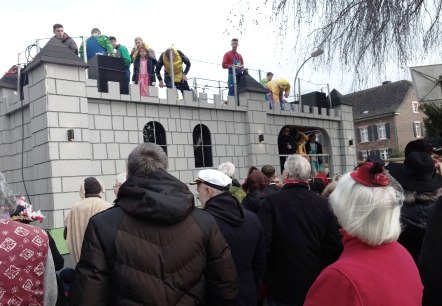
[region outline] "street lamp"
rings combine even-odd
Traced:
[[[294,83],[294,89],[293,89],[295,101],[296,101],[296,83],[298,75],[301,69],[305,64],[308,61],[312,58],[320,56],[324,53],[324,51],[323,49],[319,47],[318,49],[311,53],[310,57],[309,57],[301,64],[296,73]],[[301,112],[303,111],[302,108],[301,99],[301,95],[299,92],[299,105]]]

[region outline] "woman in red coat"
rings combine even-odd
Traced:
[[[400,185],[391,177],[385,173],[381,164],[376,162],[366,162],[355,171],[342,176],[330,197],[330,204],[342,228],[344,251],[338,260],[323,270],[309,291],[304,305],[353,306],[365,305],[388,306],[392,305],[411,306],[421,305],[422,301],[423,288],[417,268],[411,256],[405,248],[397,242],[401,230],[400,219],[400,209],[404,197]]]

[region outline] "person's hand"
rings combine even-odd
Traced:
[[[160,81],[159,86],[161,88],[165,87],[164,86],[164,82],[162,81]]]
[[[292,146],[289,144],[287,144],[287,149],[292,150]]]
[[[135,44],[134,47],[133,47],[131,52],[135,52],[137,50],[137,46]]]
[[[186,74],[183,73],[182,76],[182,82],[183,82],[187,81],[187,77]]]
[[[288,98],[288,94],[286,92],[284,95],[285,98]]]

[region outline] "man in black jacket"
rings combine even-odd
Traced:
[[[208,212],[214,216],[222,234],[231,248],[232,256],[236,265],[239,279],[239,292],[238,299],[235,305],[241,305],[248,306],[257,304],[257,291],[262,281],[264,275],[266,262],[265,257],[265,249],[263,232],[262,227],[256,215],[250,211],[244,210],[236,198],[228,191],[233,180],[219,170],[207,169],[199,171],[198,178],[192,184],[197,184],[198,195],[202,205]]]
[[[120,188],[114,207],[96,215],[90,219],[85,235],[80,260],[76,267],[76,273],[72,290],[72,305],[233,305],[238,291],[237,274],[229,249],[215,221],[208,213],[194,207],[194,197],[185,184],[166,172],[167,166],[167,156],[160,146],[150,143],[144,143],[135,148],[129,155],[127,169],[128,178]]]
[[[278,137],[278,149],[280,157],[281,173],[283,172],[284,168],[284,164],[286,160],[287,156],[280,156],[283,155],[290,155],[295,153],[296,149],[296,143],[294,138],[291,134],[291,130],[289,126],[284,126],[281,130]]]
[[[336,219],[331,210],[327,201],[308,189],[308,181],[311,171],[309,162],[303,157],[299,155],[292,155],[287,158],[285,169],[288,173],[288,178],[281,190],[266,197],[261,205],[258,215],[264,229],[267,252],[267,271],[265,279],[269,295],[270,305],[303,305],[308,290],[322,270],[337,259],[341,253],[343,248],[338,229]]]

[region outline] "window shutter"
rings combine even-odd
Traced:
[[[379,159],[381,156],[380,151],[378,150],[374,150],[374,155],[378,157]]]
[[[412,125],[414,137],[417,137],[416,128],[415,129],[415,124],[413,121]]]
[[[390,139],[390,130],[389,123],[387,123],[385,124],[386,138],[389,139]]]
[[[372,126],[370,126],[367,128],[368,136],[368,140],[371,141],[372,141]]]
[[[388,158],[392,158],[391,157],[393,151],[390,147],[387,151],[388,151]]]
[[[378,139],[378,128],[375,124],[375,127],[374,125],[372,129],[373,133],[373,139],[374,141]]]
[[[358,160],[361,161],[363,160],[363,155],[361,151],[359,151],[358,154]]]
[[[361,141],[361,134],[360,136],[361,132],[361,130],[362,129],[358,128],[356,130],[356,134],[355,132],[357,141],[359,144]]]

